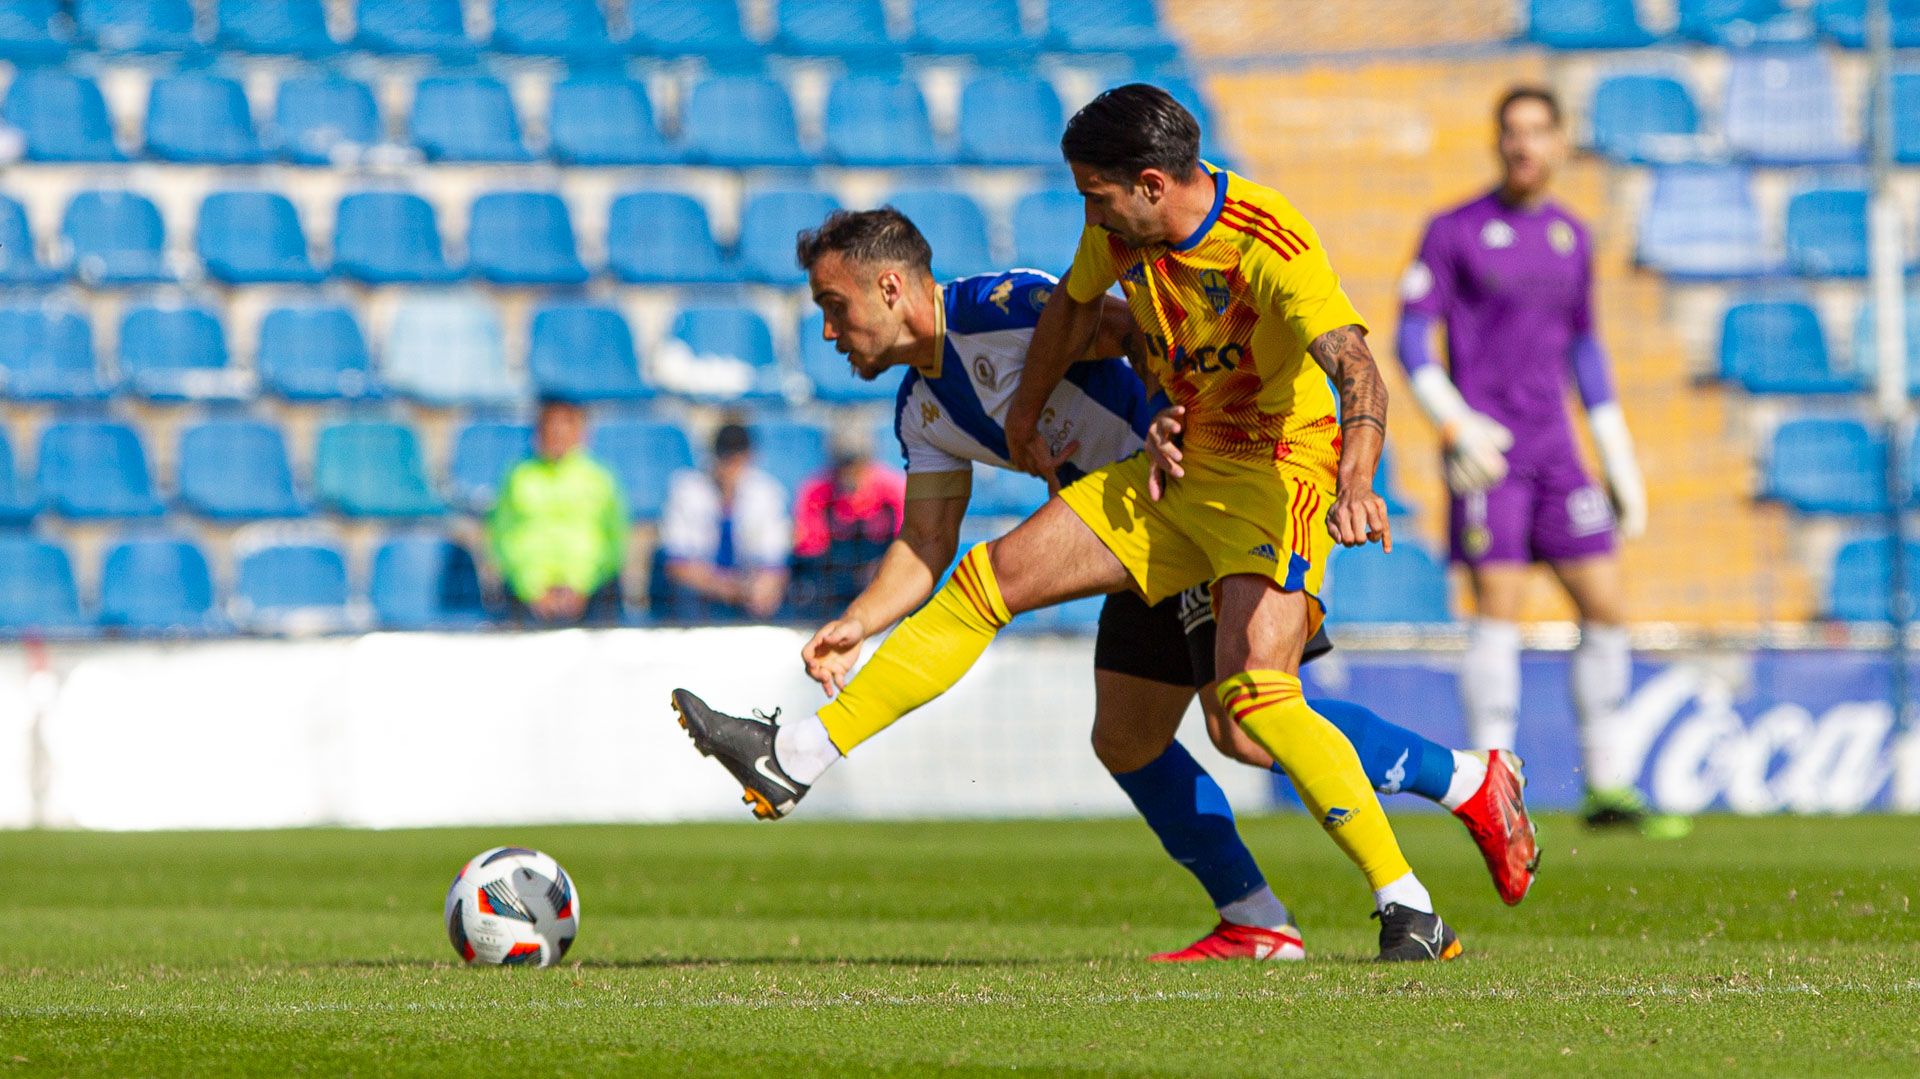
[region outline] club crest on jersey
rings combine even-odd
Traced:
[[[1547,235],[1549,244],[1553,251],[1562,256],[1571,255],[1576,245],[1576,236],[1571,225],[1563,220],[1555,220],[1548,226]]]
[[[1481,230],[1481,240],[1484,246],[1490,249],[1504,249],[1512,246],[1516,238],[1513,228],[1502,220],[1491,220]]]
[[[973,373],[977,382],[982,386],[990,389],[995,387],[997,382],[997,374],[993,365],[984,355],[974,359]]]
[[[1121,277],[1123,281],[1136,284],[1145,284],[1145,266],[1143,262],[1137,262],[1123,270]]]
[[[1224,274],[1217,270],[1209,269],[1200,274],[1199,281],[1209,305],[1217,315],[1224,314],[1231,302],[1231,297],[1228,280]]]
[[[1003,314],[1010,313],[1010,303],[1012,295],[1013,283],[1010,278],[1002,281],[988,293],[988,300],[1001,310]]]

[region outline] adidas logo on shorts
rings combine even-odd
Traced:
[[[1251,549],[1248,553],[1253,556],[1277,563],[1277,554],[1271,543],[1263,543]]]

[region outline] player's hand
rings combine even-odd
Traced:
[[[1609,495],[1614,510],[1618,534],[1621,540],[1634,540],[1644,535],[1647,529],[1648,513],[1647,496],[1643,480],[1636,470],[1608,476]]]
[[[1161,411],[1155,416],[1148,429],[1145,448],[1151,463],[1148,481],[1150,500],[1159,501],[1171,480],[1183,477],[1184,471],[1180,464],[1183,456],[1180,446],[1180,437],[1184,429],[1183,419],[1186,412],[1184,406],[1172,406]]]
[[[817,682],[830,699],[844,686],[866,636],[866,629],[858,619],[840,618],[827,624],[817,631],[802,649],[801,656],[808,676]]]
[[[1498,485],[1506,477],[1508,466],[1504,453],[1512,447],[1513,437],[1510,431],[1498,422],[1479,412],[1468,412],[1444,430],[1446,474],[1449,487],[1455,494],[1464,495],[1482,493]]]
[[[1046,480],[1050,494],[1057,494],[1061,487],[1057,470],[1081,448],[1078,440],[1070,440],[1056,452],[1050,447],[1046,438],[1039,432],[1036,421],[1022,414],[1010,413],[1004,429],[1007,438],[1010,463],[1015,470],[1038,476]]]
[[[1347,486],[1339,490],[1326,518],[1328,530],[1334,541],[1346,547],[1356,547],[1379,541],[1386,552],[1391,550],[1390,524],[1385,500],[1369,487]]]

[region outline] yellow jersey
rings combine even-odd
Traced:
[[[1149,365],[1172,402],[1187,408],[1184,449],[1244,461],[1269,461],[1331,490],[1336,484],[1340,443],[1336,397],[1325,375],[1307,352],[1307,345],[1323,333],[1347,325],[1366,325],[1345,293],[1314,230],[1281,194],[1233,173],[1205,165],[1214,182],[1214,202],[1205,220],[1186,241],[1134,249],[1099,226],[1086,226],[1065,285],[1074,301],[1090,303],[1118,281],[1148,345]]]

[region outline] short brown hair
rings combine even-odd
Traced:
[[[1562,111],[1557,97],[1553,91],[1544,87],[1531,85],[1521,85],[1509,89],[1499,100],[1494,115],[1497,124],[1504,126],[1509,109],[1515,104],[1524,101],[1535,101],[1545,105],[1554,128],[1562,127]]]
[[[1199,167],[1201,132],[1197,119],[1163,88],[1143,83],[1133,83],[1109,89],[1078,111],[1069,121],[1061,139],[1062,154],[1068,162],[1086,166],[1110,179],[1131,181],[1146,169],[1157,169],[1181,181]]]
[[[890,205],[876,209],[861,211],[838,210],[830,214],[818,228],[799,232],[796,243],[796,257],[802,269],[810,270],[818,259],[831,252],[838,252],[848,259],[865,264],[892,263],[903,265],[927,277],[932,275],[930,245],[910,219]]]

